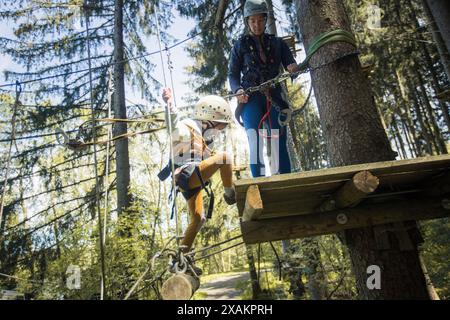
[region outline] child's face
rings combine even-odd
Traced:
[[[228,124],[226,123],[217,123],[215,127],[217,130],[222,130],[226,128]]]

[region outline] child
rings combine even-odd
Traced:
[[[187,202],[190,215],[190,223],[185,232],[180,249],[185,253],[190,250],[197,234],[206,220],[203,203],[203,192],[204,184],[219,170],[224,188],[224,199],[229,206],[235,203],[235,192],[232,186],[232,167],[231,160],[228,154],[224,152],[215,153],[210,149],[212,144],[211,138],[220,131],[226,128],[232,121],[229,103],[219,96],[207,96],[200,99],[195,106],[193,118],[180,121],[174,111],[172,93],[170,88],[164,88],[163,93],[163,100],[170,105],[171,115],[175,174],[174,178],[178,188],[182,193]],[[171,170],[170,164],[164,170]]]

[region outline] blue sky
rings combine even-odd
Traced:
[[[187,83],[189,82],[189,74],[185,73],[185,68],[190,65],[192,61],[185,50],[186,46],[190,43],[189,41],[171,50],[171,59],[173,64],[174,84],[174,90],[176,94],[177,101],[177,105],[181,106],[185,104],[182,99],[185,95],[189,93],[190,89]],[[194,27],[195,21],[191,19],[186,19],[179,16],[175,9],[174,12],[175,17],[174,22],[168,31],[175,39],[182,40],[188,37],[188,32]],[[0,55],[0,84],[6,83],[2,72],[7,69],[12,70],[20,70],[20,67],[13,63],[9,57]],[[156,66],[152,76],[163,84],[163,76],[160,56],[158,54],[149,58]],[[127,89],[127,97],[131,102],[146,104],[146,100],[141,100],[139,93],[134,94],[132,89]],[[5,37],[14,38],[12,31],[11,26],[1,22],[0,25],[0,34]],[[158,49],[158,44],[156,36],[150,38],[146,44],[148,53]],[[164,51],[163,56],[165,69],[168,83],[170,82],[167,69],[167,56]],[[285,15],[282,11],[276,9],[275,13],[279,19]],[[279,22],[277,28],[280,35],[284,35]],[[281,8],[280,1],[276,0],[274,1],[276,8]],[[285,21],[280,24],[284,25]]]
[[[185,67],[189,65],[191,61],[184,49],[189,42],[187,42],[171,50],[171,58],[174,68],[173,72],[175,76],[174,79],[174,84],[177,95],[177,103],[182,104],[181,98],[190,90],[186,84],[188,75],[184,71]],[[169,28],[168,32],[177,40],[182,40],[188,37],[187,33],[194,27],[194,21],[186,19],[176,15],[175,23]],[[9,56],[0,55],[0,84],[6,83],[3,74],[4,70],[23,70],[19,65],[15,64]],[[153,76],[163,84],[163,77],[161,65],[160,54],[150,57],[150,59],[156,66]],[[4,22],[0,22],[0,35],[4,37],[15,39],[11,26]],[[158,44],[156,36],[149,39],[146,44],[148,52],[154,51],[158,48]],[[145,103],[145,101],[140,99],[140,95],[127,90],[127,98],[132,101],[138,103]],[[167,76],[168,78],[167,63],[167,56],[165,52],[163,52],[164,63]]]

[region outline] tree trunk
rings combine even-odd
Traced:
[[[425,154],[431,155],[433,154],[432,139],[425,124],[425,122],[423,118],[422,113],[415,88],[412,87],[411,82],[412,81],[408,80],[408,84],[410,93],[410,95],[416,114],[417,119],[420,125],[421,131],[422,136],[425,142],[425,151],[424,149]]]
[[[114,84],[115,88],[113,100],[114,110],[114,117],[120,119],[127,119],[127,113],[125,99],[124,68],[123,19],[123,0],[115,0],[115,12],[114,35]],[[117,203],[119,215],[130,206],[129,183],[130,185],[130,169],[128,147],[128,138],[120,139],[115,142],[116,150],[116,164],[117,186]],[[127,133],[127,123],[116,123],[114,127],[114,136],[122,135]]]
[[[401,122],[402,130],[408,145],[408,149],[410,153],[411,158],[413,158],[417,157],[417,151],[414,144],[411,140],[411,134],[406,125],[405,120],[402,119]]]
[[[366,79],[356,56],[350,56],[311,72],[311,74],[326,142],[329,152],[332,166],[339,166],[392,160],[394,156],[379,117]],[[429,299],[425,278],[421,267],[416,242],[412,250],[401,251],[395,239],[388,239],[389,247],[383,249],[377,245],[374,227],[363,228],[345,231],[345,238],[350,254],[359,294],[362,299]],[[342,2],[338,0],[296,0],[299,24],[306,47],[308,50],[312,39],[325,32],[340,28],[350,31],[349,22]],[[352,46],[346,43],[335,43],[321,49],[311,60],[312,67],[339,57],[355,50]],[[380,277],[381,287],[370,290],[368,284],[368,266],[377,265],[381,271]],[[400,237],[397,230],[391,234]]]
[[[276,21],[274,13],[273,3],[272,0],[266,0],[269,12],[267,20],[267,27],[269,34],[277,35]]]
[[[261,294],[261,288],[259,282],[257,273],[253,254],[252,249],[249,245],[246,245],[246,249],[248,262],[250,277],[252,288],[252,298],[253,300],[258,299],[258,298]]]
[[[398,141],[399,146],[397,146],[401,149],[397,149],[402,152],[402,157],[403,159],[407,159],[407,154],[404,146],[405,144],[399,130],[394,114],[392,117],[391,126],[393,131],[393,135],[396,140],[397,141]]]
[[[445,71],[447,75],[447,78],[450,82],[450,2],[447,0],[423,0],[423,5],[425,13],[428,18],[429,22],[429,30],[432,30],[433,38],[437,46],[440,57]]]
[[[430,51],[426,44],[424,37],[419,32],[419,36],[422,41],[419,42],[432,79],[431,83],[433,87],[434,91],[436,95],[442,92],[443,90],[439,82],[438,77],[435,66],[432,60]],[[440,108],[449,132],[450,132],[450,116],[449,111],[445,103],[439,100],[438,99],[438,104]],[[416,28],[419,29],[420,25],[416,14],[410,2],[409,4],[411,12],[412,18],[415,22]]]
[[[421,156],[423,155],[422,151],[414,124],[412,119],[410,107],[410,101],[407,90],[405,86],[404,79],[402,76],[401,72],[398,68],[396,71],[397,82],[399,87],[403,102],[404,108],[404,122],[405,120],[404,127],[406,125],[411,135],[411,139],[414,142],[413,147],[417,156]]]
[[[326,300],[327,295],[326,284],[326,279],[325,275],[323,271],[322,263],[320,259],[320,253],[319,244],[317,238],[306,238],[301,240],[301,245],[304,249],[304,253],[306,261],[306,269],[308,270],[306,274],[308,279],[308,284],[307,288],[310,295],[311,300]]]
[[[421,95],[423,103],[427,116],[434,140],[437,148],[438,154],[447,154],[446,146],[443,138],[442,133],[436,121],[435,113],[431,106],[427,93],[422,75],[416,70],[415,71],[416,76],[419,82]]]

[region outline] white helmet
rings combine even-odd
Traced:
[[[194,119],[198,120],[211,121],[223,123],[231,123],[232,119],[230,106],[226,100],[219,96],[210,95],[204,97],[199,100],[195,106],[194,113]]]

